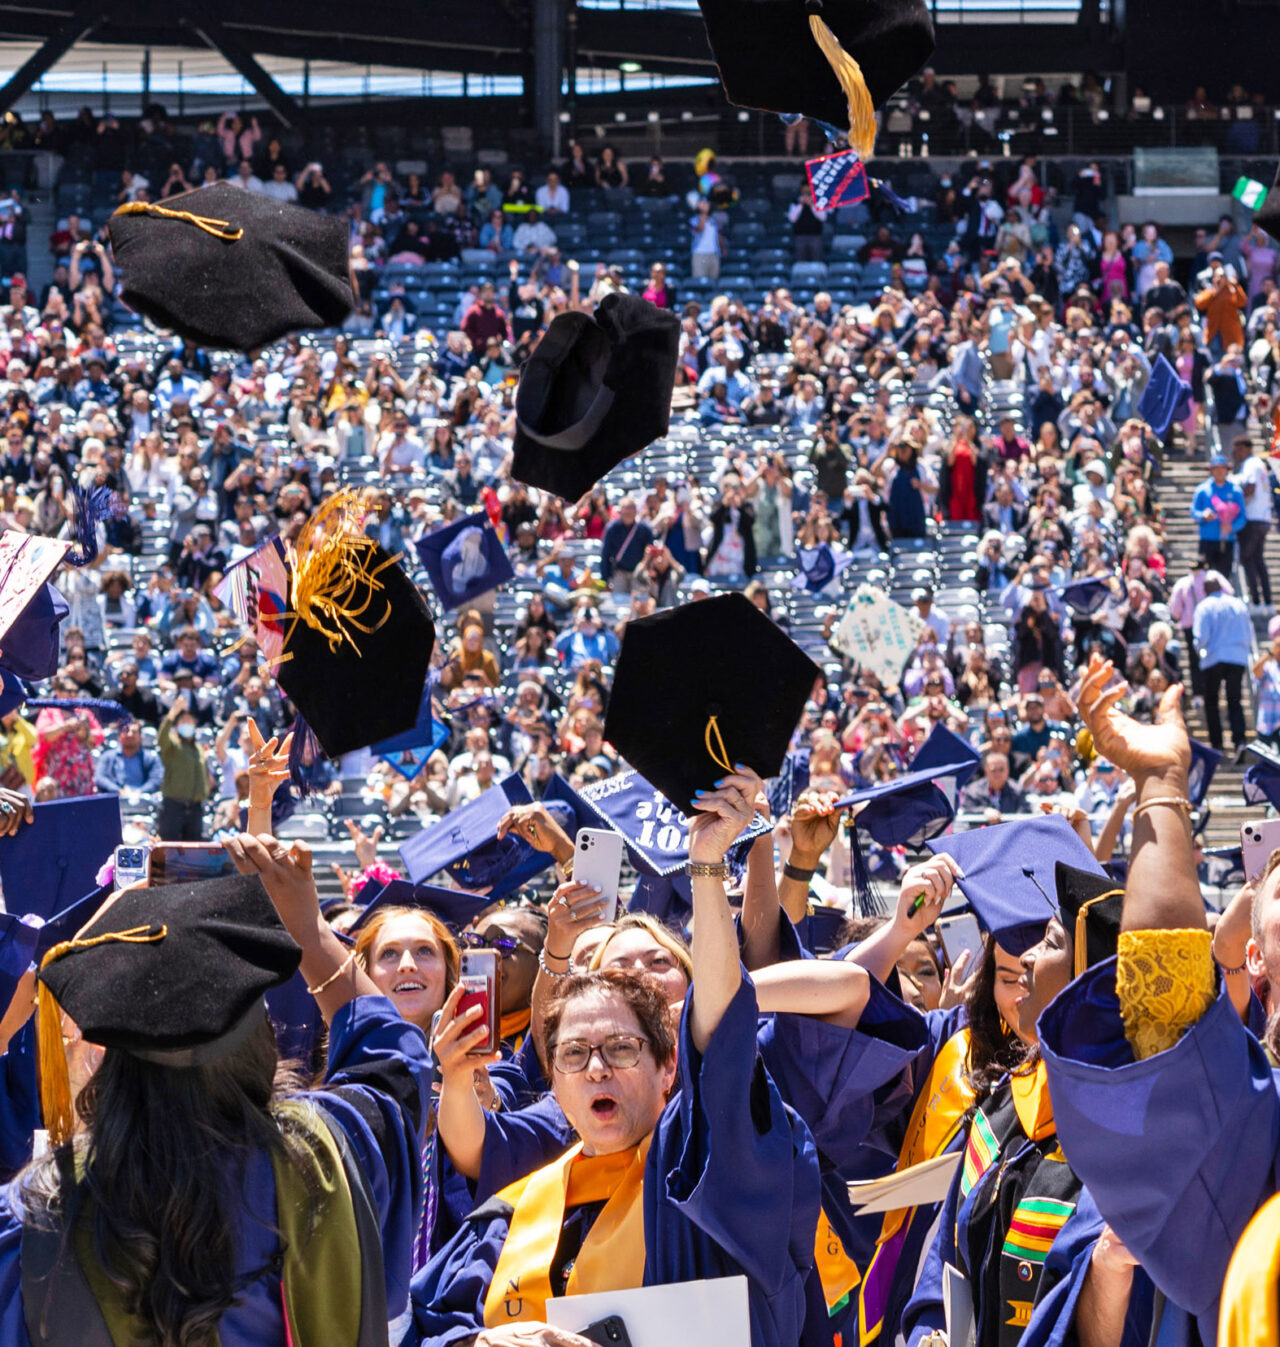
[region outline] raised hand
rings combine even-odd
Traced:
[[[798,798],[791,812],[792,864],[805,866],[816,863],[835,839],[840,823],[841,811],[836,808],[838,793],[829,791],[805,790]]]
[[[380,824],[376,825],[372,834],[366,834],[355,819],[348,819],[345,824],[353,842],[356,860],[360,870],[365,870],[377,862],[377,847],[384,835],[384,827]]]
[[[1160,698],[1156,724],[1141,724],[1119,709],[1118,703],[1130,690],[1123,680],[1108,690],[1107,685],[1114,672],[1113,664],[1094,652],[1077,697],[1080,714],[1091,734],[1097,751],[1138,780],[1154,776],[1167,776],[1181,780],[1184,791],[1191,760],[1190,742],[1180,708],[1182,684],[1172,684]]]
[[[552,855],[557,862],[563,863],[573,855],[573,842],[542,803],[513,806],[500,820],[496,835],[500,840],[513,832],[536,850]]]
[[[249,761],[250,786],[249,807],[253,809],[269,808],[277,788],[289,778],[289,752],[292,742],[292,733],[286,735],[282,743],[274,736],[268,740],[264,740],[255,720],[250,717],[247,722],[251,746]]]
[[[700,791],[695,795],[689,833],[689,857],[692,862],[718,863],[754,817],[754,803],[763,786],[760,778],[748,768],[741,768],[719,780],[712,791]]]

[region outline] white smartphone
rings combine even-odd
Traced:
[[[1280,847],[1280,818],[1242,824],[1240,830],[1241,847],[1244,872],[1250,882],[1256,880],[1261,874],[1274,850]]]
[[[577,833],[573,877],[575,883],[588,884],[600,889],[602,895],[613,903],[613,921],[619,918],[619,894],[624,844],[622,835],[611,830],[583,828]]]
[[[976,918],[970,911],[952,916],[941,916],[934,924],[949,967],[953,966],[961,952],[968,951],[970,956],[965,972],[966,977],[976,971],[983,954],[983,937]]]
[[[148,885],[150,870],[150,847],[143,845],[118,845],[114,851],[113,888],[118,889],[135,884]]]

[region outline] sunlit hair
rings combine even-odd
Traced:
[[[389,922],[402,917],[416,917],[432,930],[440,946],[445,964],[445,997],[450,994],[458,981],[460,965],[459,947],[445,923],[433,914],[420,908],[401,906],[393,906],[379,909],[355,935],[355,948],[357,961],[366,973],[370,972],[374,951],[383,930]]]
[[[547,1061],[553,1060],[564,1014],[571,1003],[584,997],[618,998],[625,1002],[636,1018],[642,1034],[649,1042],[656,1064],[663,1067],[675,1059],[676,1040],[667,1002],[661,989],[653,978],[628,970],[611,969],[575,974],[558,980],[545,1017],[544,1028]]]
[[[602,970],[605,954],[609,945],[616,935],[628,930],[642,930],[673,956],[690,986],[693,980],[693,967],[689,948],[679,936],[647,913],[626,913],[614,926],[609,936],[593,955],[590,964],[591,971]]]

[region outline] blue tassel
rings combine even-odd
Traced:
[[[75,543],[67,552],[66,559],[72,566],[81,567],[91,564],[99,555],[97,525],[110,517],[119,517],[125,512],[120,495],[105,486],[87,490],[76,484],[72,489],[75,511],[73,525]]]
[[[289,760],[290,781],[296,798],[305,799],[313,792],[309,768],[326,757],[314,732],[301,715],[297,713],[292,726],[293,739],[290,747]],[[305,761],[310,746],[310,765]]]

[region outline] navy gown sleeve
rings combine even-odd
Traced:
[[[21,1289],[21,1224],[11,1209],[11,1188],[0,1190],[0,1347],[30,1347],[25,1321]]]
[[[527,1176],[563,1154],[577,1137],[553,1095],[548,1095],[527,1107],[511,1113],[502,1111],[485,1114],[485,1132],[480,1172],[475,1187],[476,1203],[480,1204],[512,1183]]]
[[[424,1347],[447,1347],[450,1343],[473,1336],[484,1329],[484,1303],[509,1228],[510,1206],[492,1201],[487,1208],[478,1209],[449,1242],[417,1274],[412,1282],[411,1296],[416,1336],[409,1340]],[[3,1264],[0,1260],[0,1279],[3,1275]],[[0,1253],[4,1233],[0,1232]]]
[[[324,1089],[311,1097],[342,1128],[366,1176],[382,1226],[388,1310],[392,1319],[406,1308],[415,1234],[423,1202],[421,1154],[432,1068],[423,1030],[403,1019],[387,998],[373,995],[354,998],[332,1018],[329,1036],[329,1060]]]
[[[935,1233],[926,1253],[916,1286],[902,1314],[902,1335],[908,1347],[914,1347],[931,1332],[945,1332],[946,1325],[943,1304],[943,1271],[947,1264],[962,1269],[955,1238],[960,1200],[960,1188],[962,1169],[958,1169],[945,1199]]]
[[[802,1337],[820,1199],[816,1150],[805,1126],[785,1105],[756,1050],[757,1009],[754,988],[744,971],[741,985],[704,1053],[697,1052],[688,1028],[689,1000],[682,1020],[678,1059],[679,1091],[660,1119],[645,1174],[646,1284],[657,1284],[746,1273],[749,1283],[753,1347],[793,1347]]]
[[[42,1123],[36,1074],[35,1031],[33,1015],[14,1036],[0,1061],[0,1182],[8,1182],[31,1158],[33,1133]]]
[[[924,1018],[886,990],[875,978],[871,978],[871,995],[856,1030],[852,1030],[804,1015],[780,1014],[770,1017],[759,1029],[758,1040],[761,1057],[784,1102],[797,1111],[810,1130],[821,1154],[835,1166],[854,1162],[876,1119],[878,1110],[909,1107],[911,1094],[911,1066],[929,1040]],[[898,1094],[903,1095],[897,1108],[891,1103]]]
[[[1047,1007],[1039,1022],[1040,1043],[1047,1066],[1058,1136],[1071,1166],[1088,1187],[1101,1214],[1172,1302],[1199,1317],[1209,1342],[1215,1337],[1219,1290],[1235,1243],[1259,1205],[1274,1191],[1280,1115],[1272,1073],[1261,1046],[1243,1025],[1225,992],[1172,1049],[1135,1061],[1120,1020],[1113,958],[1077,979]]]
[[[1080,1191],[1075,1209],[1054,1240],[1045,1261],[1043,1281],[1049,1288],[1036,1306],[1019,1342],[1019,1347],[1074,1347],[1078,1340],[1075,1324],[1079,1298],[1085,1282],[1094,1248],[1105,1224],[1087,1188]],[[1154,1287],[1141,1269],[1136,1269],[1120,1347],[1147,1347],[1151,1327]]]

